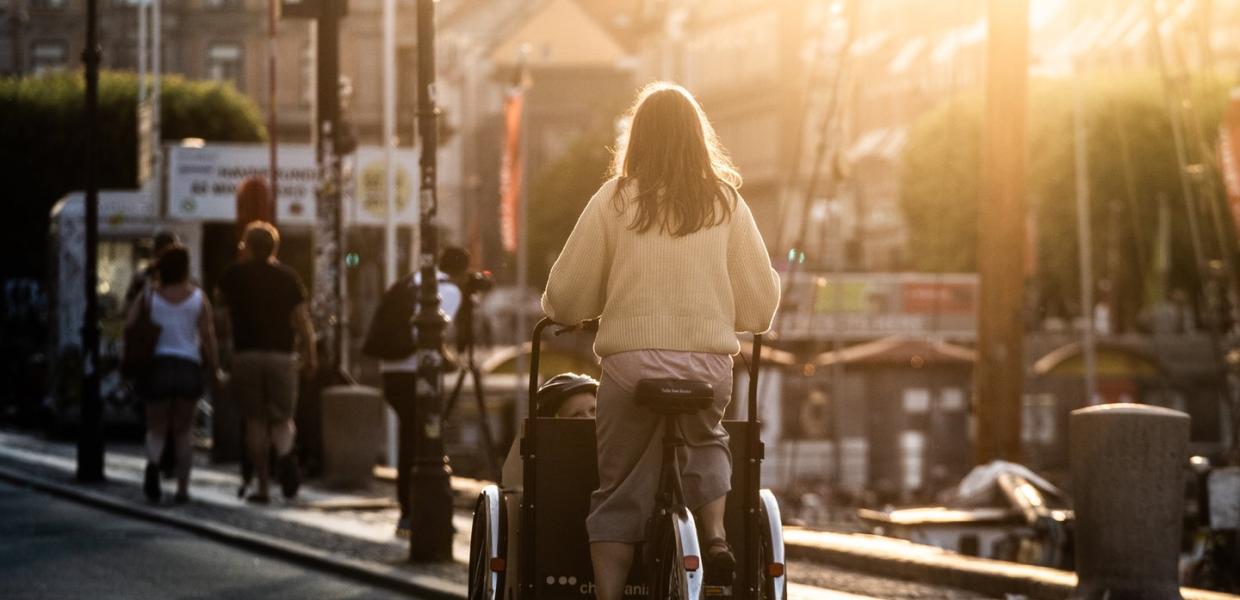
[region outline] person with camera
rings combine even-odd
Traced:
[[[417,271],[396,280],[385,292],[372,319],[362,350],[366,355],[380,360],[384,397],[397,415],[399,433],[398,440],[397,493],[400,510],[396,533],[400,538],[410,535],[412,501],[409,489],[416,441],[416,333],[413,321],[418,309],[418,296],[422,273]],[[466,283],[471,256],[461,247],[448,247],[441,253],[437,278],[441,309],[451,323],[462,304],[462,286]]]

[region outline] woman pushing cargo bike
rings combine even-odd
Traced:
[[[470,598],[600,598],[784,598],[786,586],[778,507],[769,491],[760,489],[761,444],[757,419],[756,393],[762,334],[769,329],[779,302],[779,281],[748,206],[737,191],[741,182],[696,100],[680,86],[653,83],[640,93],[611,178],[592,196],[550,273],[542,304],[547,316],[534,330],[530,386],[531,408],[519,446],[524,470],[520,481],[484,489],[475,512],[470,567]],[[557,334],[573,330],[586,321],[597,329],[594,350],[603,359],[596,420],[539,417],[535,403],[540,343],[544,329],[560,324]],[[722,421],[733,390],[733,356],[741,351],[736,332],[754,332],[746,421]],[[640,548],[641,568],[632,568]]]

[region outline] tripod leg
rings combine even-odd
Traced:
[[[477,365],[471,360],[468,366],[468,371],[472,374],[475,391],[475,395],[479,416],[479,427],[483,440],[483,450],[486,456],[488,469],[497,482],[500,474],[497,462],[495,446],[487,418],[487,412],[485,402],[485,392],[483,386],[481,372]]]
[[[459,396],[466,374],[466,370],[462,369],[458,375],[456,382],[444,408],[442,419],[445,423],[450,420],[453,411],[459,398]]]

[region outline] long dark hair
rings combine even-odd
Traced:
[[[187,280],[189,275],[189,255],[188,250],[185,246],[178,243],[174,243],[161,252],[156,263],[160,283],[164,285],[171,285],[181,283]]]
[[[622,212],[626,195],[636,204],[637,211],[628,228],[643,233],[657,226],[659,232],[678,237],[688,235],[706,227],[722,224],[730,219],[742,181],[701,108],[691,94],[680,85],[658,82],[643,87],[631,111],[631,125],[614,158],[611,172],[618,180],[612,204]],[[635,194],[626,194],[626,189],[635,180],[637,189]]]

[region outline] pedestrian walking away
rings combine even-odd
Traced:
[[[131,280],[124,297],[126,314],[138,298],[149,289],[158,284],[158,272],[157,261],[164,251],[176,244],[180,244],[180,239],[174,231],[159,231],[152,238],[151,260],[147,267],[136,272]],[[175,477],[176,468],[175,442],[170,431],[159,463],[161,471],[165,478]]]
[[[213,385],[218,382],[217,346],[210,303],[201,289],[189,282],[189,253],[183,245],[175,244],[163,251],[156,264],[158,284],[148,286],[130,308],[129,323],[145,318],[159,331],[150,362],[137,377],[136,391],[145,402],[147,431],[145,442],[148,462],[145,474],[144,491],[149,501],[158,502],[162,495],[159,473],[159,462],[168,439],[172,439],[175,459],[176,485],[175,502],[182,503],[189,501],[188,486],[192,461],[192,426],[198,401],[204,394],[208,377]]]
[[[644,540],[646,520],[653,513],[659,481],[663,439],[660,415],[635,403],[636,384],[643,379],[680,379],[710,383],[714,391],[713,406],[680,420],[686,445],[681,455],[685,502],[695,513],[704,545],[706,585],[732,585],[736,559],[726,540],[723,519],[732,468],[727,434],[720,423],[731,394],[732,356],[740,351],[737,331],[761,333],[769,330],[780,298],[779,279],[748,206],[737,190],[742,183],[695,98],[681,86],[657,82],[642,89],[631,113],[631,126],[614,159],[613,175],[589,201],[550,272],[542,304],[549,319],[568,324],[600,318],[594,351],[603,358],[596,421],[599,487],[594,493],[586,524],[599,600],[621,600],[636,545]]]
[[[293,420],[299,384],[298,367],[311,375],[317,368],[315,341],[304,286],[295,272],[278,261],[279,232],[272,224],[256,220],[246,227],[240,246],[240,259],[225,271],[219,283],[219,299],[226,312],[233,342],[233,364],[229,380],[231,397],[237,402],[245,419],[247,451],[257,479],[257,488],[246,500],[258,504],[267,504],[270,498],[270,474],[269,453],[274,447],[276,458],[275,466],[283,497],[295,497],[300,485],[300,470],[293,450],[296,432]],[[303,354],[295,353],[296,339],[301,341]]]
[[[398,418],[397,496],[400,510],[396,533],[400,538],[410,535],[411,509],[410,480],[415,448],[416,404],[416,334],[413,321],[418,305],[418,290],[421,283],[421,272],[415,272],[398,279],[385,292],[368,330],[363,353],[380,360],[384,396]],[[467,251],[458,247],[447,247],[441,255],[437,277],[441,309],[451,322],[462,305],[461,285],[470,265],[471,258]]]

